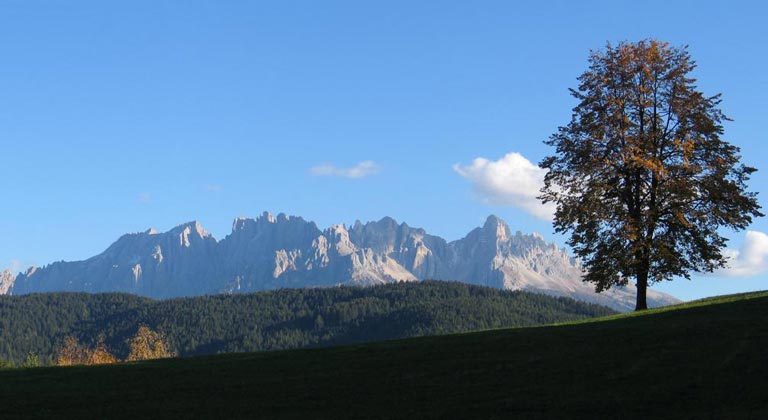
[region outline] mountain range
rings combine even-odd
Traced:
[[[369,286],[394,282],[430,279],[452,280],[510,290],[525,290],[602,304],[621,311],[634,308],[635,288],[631,284],[596,294],[592,285],[581,282],[582,268],[565,250],[547,242],[538,234],[513,233],[504,221],[494,216],[489,216],[482,227],[474,229],[461,239],[450,242],[388,217],[364,224],[358,221],[349,227],[339,223],[321,231],[315,223],[281,213],[276,217],[266,212],[257,218],[236,218],[231,233],[218,241],[197,222],[189,222],[162,233],[152,230],[124,235],[100,254],[82,261],[56,262],[40,268],[32,267],[17,275],[5,271],[0,277],[0,294],[24,294],[55,291],[126,292],[159,299],[221,293],[237,293],[284,288],[323,287],[342,285]],[[650,306],[661,306],[678,302],[674,297],[649,289],[648,298]]]

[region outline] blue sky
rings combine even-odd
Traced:
[[[768,154],[763,146],[768,87],[766,9],[760,2],[615,2],[433,2],[284,1],[274,2],[156,1],[0,1],[0,183],[5,199],[0,209],[0,266],[22,267],[86,258],[102,251],[121,234],[155,228],[163,231],[185,221],[198,220],[220,239],[229,232],[233,217],[284,212],[316,221],[320,227],[390,216],[451,240],[460,238],[492,213],[506,219],[513,230],[536,231],[561,244],[550,225],[526,204],[525,192],[498,186],[498,179],[536,177],[535,164],[551,151],[541,142],[568,120],[574,103],[567,92],[585,68],[588,51],[613,42],[651,37],[690,47],[702,92],[723,94],[723,110],[735,120],[726,126],[726,138],[742,148],[745,162],[760,169],[750,184],[764,204]],[[767,223],[761,218],[750,227],[752,234],[728,232],[733,250],[741,250],[739,266],[729,272],[666,283],[657,287],[684,299],[766,288]]]

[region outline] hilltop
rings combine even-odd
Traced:
[[[615,313],[609,308],[565,298],[558,298],[521,291],[508,291],[454,282],[423,281],[394,283],[370,287],[350,287],[291,289],[255,293],[181,298],[159,301],[128,294],[51,293],[16,296],[0,296],[0,358],[21,363],[31,351],[46,363],[51,361],[67,335],[73,336],[82,342],[93,346],[101,337],[114,355],[124,359],[129,351],[126,341],[143,325],[165,334],[171,350],[182,357],[229,352],[250,352],[345,344],[429,335],[454,333],[493,328],[537,325],[590,318]]]
[[[764,381],[768,375],[768,291],[708,300],[675,307],[558,326],[497,330],[341,347],[169,360],[107,366],[0,371],[0,398],[5,418],[51,417],[79,417],[141,418],[150,417],[311,418],[544,418],[561,417],[600,418],[765,418],[768,412]]]

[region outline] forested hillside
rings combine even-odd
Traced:
[[[55,418],[200,418],[337,419],[341,418],[390,419],[410,418],[459,419],[641,418],[660,419],[767,419],[768,415],[765,380],[768,375],[768,291],[696,301],[677,306],[551,327],[506,329],[295,351],[247,353],[95,366],[28,369],[0,369],[0,405],[3,419]]]
[[[232,352],[244,352],[308,347],[451,333],[502,327],[527,326],[580,319],[614,313],[611,309],[566,298],[558,298],[518,291],[512,292],[452,282],[426,281],[417,283],[399,283],[367,288],[350,287],[307,289],[288,289],[250,294],[219,295],[158,301],[126,294],[51,293],[20,296],[0,296],[0,358],[19,363],[31,353],[37,354],[43,363],[49,363],[67,335],[72,335],[85,345],[93,345],[102,337],[112,353],[123,359],[128,353],[127,340],[142,324],[164,334],[172,351],[182,356]]]

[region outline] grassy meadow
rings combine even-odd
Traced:
[[[441,418],[768,418],[768,291],[715,298],[672,307],[553,326],[496,330],[326,348],[235,354],[89,367],[54,367],[0,370],[0,406],[4,418]]]

